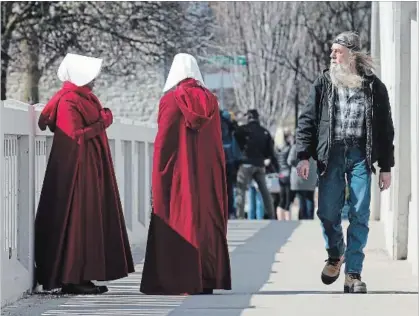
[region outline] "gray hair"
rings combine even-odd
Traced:
[[[333,43],[339,44],[346,47],[350,50],[350,63],[354,62],[358,73],[368,75],[368,76],[373,74],[373,71],[376,67],[375,63],[372,57],[366,52],[361,50],[361,43],[359,35],[354,32],[348,31],[339,34],[333,41]]]

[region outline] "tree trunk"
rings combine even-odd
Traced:
[[[40,99],[39,94],[39,84],[41,76],[41,72],[39,68],[39,46],[36,40],[33,36],[31,41],[26,41],[25,46],[28,58],[26,68],[26,79],[24,95],[24,101],[30,104],[35,104],[39,103]]]
[[[299,89],[298,82],[296,85],[295,100],[294,99],[295,105],[295,129],[296,131],[298,126],[299,108]]]
[[[295,105],[294,104],[295,116],[295,128],[296,130],[298,126],[299,106],[300,101],[299,98],[300,97],[299,94],[300,92],[298,79],[300,70],[300,57],[298,53],[295,60],[296,65],[294,81],[295,87],[295,97],[294,101]]]
[[[7,76],[9,64],[9,59],[8,52],[10,40],[7,38],[2,38],[1,62],[1,100],[6,100],[7,96]]]

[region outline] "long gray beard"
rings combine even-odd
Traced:
[[[332,83],[335,87],[340,88],[359,88],[362,86],[363,78],[357,74],[351,71],[349,65],[343,64],[333,64],[332,62],[330,69],[330,74]]]

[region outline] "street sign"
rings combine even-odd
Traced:
[[[219,55],[208,58],[208,62],[214,64],[225,66],[230,65],[236,65],[243,66],[247,65],[247,61],[245,56],[232,56]]]

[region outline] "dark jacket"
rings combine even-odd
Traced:
[[[311,88],[307,103],[302,110],[298,119],[298,125],[296,139],[298,160],[308,159],[312,157],[317,161],[319,172],[322,173],[326,171],[328,162],[330,145],[333,138],[334,106],[337,95],[336,89],[332,85],[329,73],[327,69],[316,79]],[[371,98],[373,102],[367,102],[365,117],[366,121],[366,153],[369,166],[374,173],[375,171],[373,164],[377,161],[379,167],[382,172],[389,172],[394,165],[394,148],[393,144],[394,136],[394,128],[391,115],[391,111],[387,89],[380,79],[374,75],[369,76],[365,76],[364,87],[367,93]]]
[[[234,122],[231,120],[231,116],[229,112],[225,110],[220,110],[222,139],[225,156],[226,164],[230,166],[237,165],[241,161],[242,155],[235,136],[235,131],[236,127]]]
[[[243,158],[242,163],[250,164],[259,167],[264,167],[264,159],[270,159],[271,163],[275,170],[278,170],[278,164],[274,150],[274,142],[269,132],[261,126],[259,122],[255,120],[238,127],[235,135],[243,154]]]

